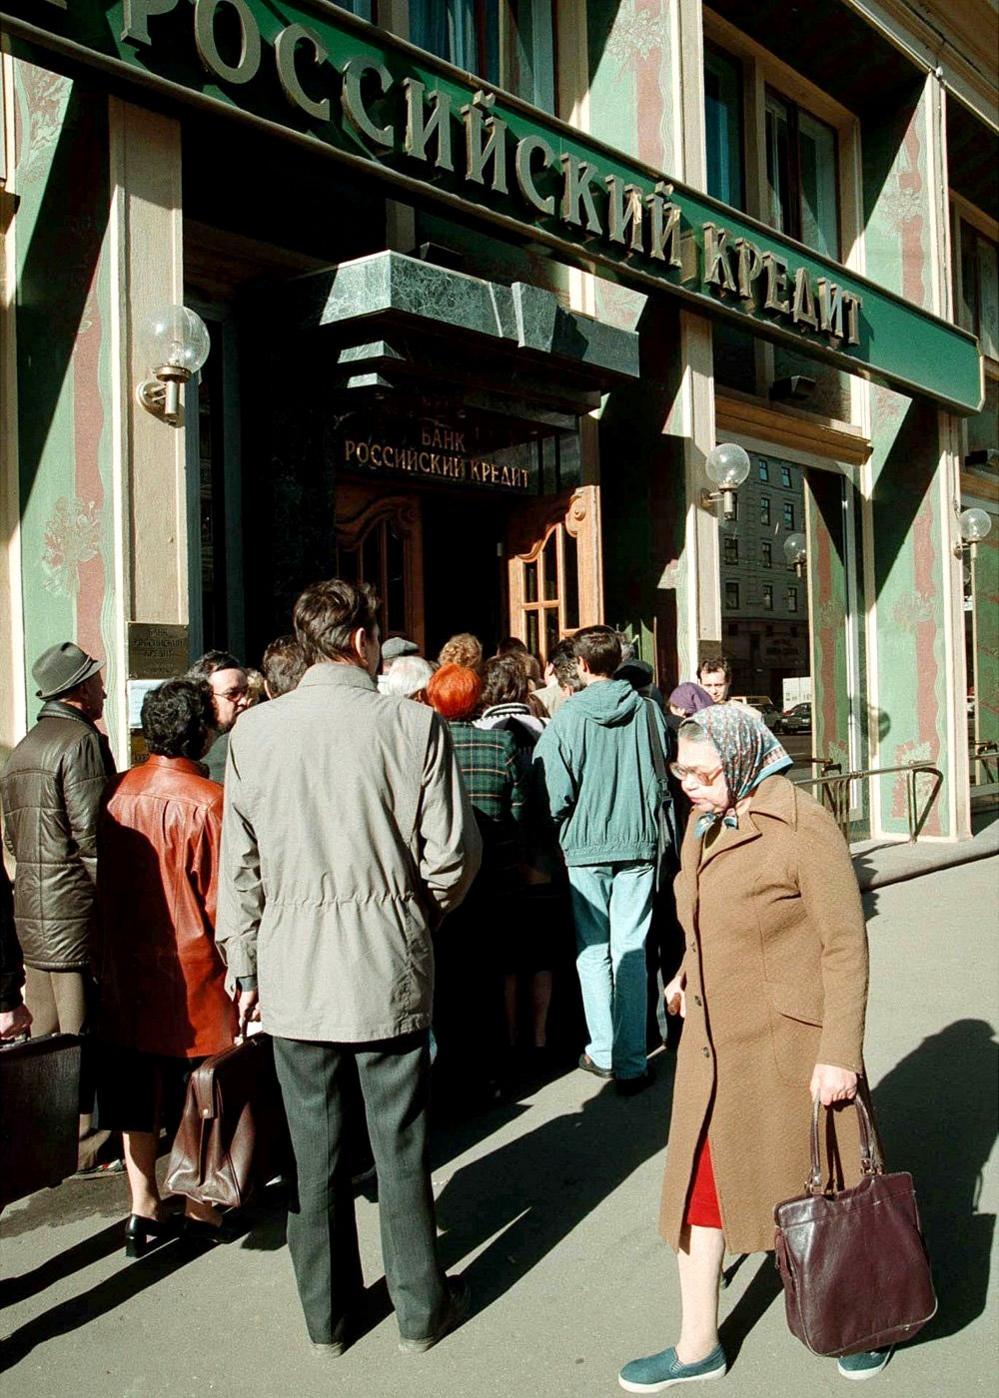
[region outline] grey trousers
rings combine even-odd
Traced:
[[[423,1338],[435,1333],[445,1318],[448,1302],[443,1272],[438,1259],[435,1215],[429,1170],[427,1115],[430,1071],[428,1034],[424,1031],[395,1039],[363,1044],[319,1043],[273,1038],[275,1065],[287,1116],[296,1169],[296,1188],[288,1216],[288,1242],[309,1336],[314,1342],[329,1343],[344,1339],[363,1289],[350,1170],[350,1115],[346,1108],[360,1086],[377,1173],[382,1250],[387,1284],[403,1338]]]

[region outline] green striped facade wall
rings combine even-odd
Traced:
[[[974,665],[974,679],[976,703],[975,738],[978,743],[999,742],[999,513],[991,513],[992,527],[988,536],[977,545],[974,567],[975,648]]]
[[[660,682],[669,686],[694,674],[698,657],[687,654],[688,627],[682,621],[691,605],[693,583],[684,546],[686,502],[683,443],[672,431],[682,369],[678,311],[674,306],[600,277],[594,282],[595,314],[602,320],[642,335],[642,374],[639,389],[631,386],[609,393],[601,411],[600,450],[606,620],[632,634],[644,659],[658,664]],[[672,9],[678,0],[589,0],[587,7],[590,129],[604,142],[659,169],[674,169],[678,118],[674,103],[674,75],[680,56],[673,51]]]
[[[112,404],[111,277],[108,223],[110,202],[107,97],[96,88],[80,84],[24,56],[14,62],[16,212],[7,236],[14,238],[17,279],[15,315],[22,594],[29,723],[37,707],[29,668],[41,651],[60,640],[74,639],[88,652],[107,659],[108,727],[113,731],[117,693],[114,636],[114,546],[112,500]]]
[[[940,489],[941,453],[938,409],[876,385],[871,391],[872,421],[871,500],[874,572],[868,597],[876,603],[877,701],[872,706],[870,732],[878,737],[877,766],[890,767],[924,759],[940,766],[946,778],[924,833],[950,836],[948,748],[948,677],[946,655],[946,572],[950,565]],[[934,203],[930,177],[932,112],[929,85],[909,107],[893,111],[881,125],[866,124],[863,133],[866,274],[920,306],[932,305]],[[874,788],[881,828],[887,833],[907,833],[906,778],[902,775],[881,779]]]

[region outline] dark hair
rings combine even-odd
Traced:
[[[141,711],[141,726],[148,750],[151,754],[169,757],[184,757],[197,761],[205,754],[215,730],[215,715],[212,691],[206,680],[181,677],[167,680],[145,695]]]
[[[237,669],[245,671],[245,665],[230,652],[218,649],[213,649],[205,653],[188,668],[184,677],[193,680],[207,680],[216,672],[229,669]]]
[[[265,649],[261,664],[268,692],[273,699],[295,689],[307,667],[301,647],[293,635],[287,634],[272,641]]]
[[[618,634],[613,628],[605,625],[595,625],[578,630],[572,638],[574,654],[579,659],[583,659],[592,673],[599,676],[608,677],[612,676],[621,663],[621,646]]]
[[[702,657],[696,673],[699,681],[705,672],[711,672],[722,671],[726,682],[731,682],[732,675],[730,662],[723,654]]]
[[[528,648],[522,640],[513,636],[508,636],[499,642],[496,653],[497,657],[503,657],[512,654],[530,654]]]
[[[300,595],[294,607],[293,620],[295,636],[301,648],[306,666],[331,660],[356,660],[352,645],[352,637],[359,628],[373,636],[378,624],[378,599],[373,589],[366,583],[352,584],[340,579],[331,579],[310,584]]]
[[[552,669],[560,686],[577,693],[582,687],[577,665],[574,644],[570,637],[558,642],[549,653],[548,662]]]
[[[483,709],[502,703],[526,702],[529,689],[527,671],[523,663],[523,656],[516,652],[509,652],[490,659],[485,666],[481,701]]]

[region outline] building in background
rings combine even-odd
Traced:
[[[925,833],[951,839],[969,833],[972,796],[989,790],[988,744],[999,742],[998,527],[972,551],[960,548],[959,507],[998,513],[996,10],[985,0],[920,6],[840,0],[805,9],[687,0],[369,0],[349,6],[290,0],[278,11],[255,0],[4,1],[2,27],[1,585],[13,602],[0,616],[0,739],[11,746],[31,722],[30,660],[65,634],[107,658],[109,731],[120,761],[129,754],[129,684],[167,674],[208,645],[226,645],[257,661],[304,582],[335,571],[373,581],[383,599],[383,630],[415,635],[431,653],[452,630],[521,635],[542,656],[561,632],[601,618],[631,631],[665,687],[694,673],[701,654],[730,649],[740,685],[781,705],[783,680],[811,676],[816,751],[855,771],[929,763],[944,776]],[[176,391],[153,323],[182,305],[201,316],[212,344],[201,372]],[[855,832],[907,832],[905,772],[851,785]],[[731,441],[751,454],[733,533],[705,495],[710,451]],[[807,545],[800,580],[781,551],[791,514]]]

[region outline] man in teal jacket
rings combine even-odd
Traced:
[[[624,680],[612,678],[622,659],[618,635],[606,625],[582,628],[572,639],[583,689],[558,711],[536,745],[535,758],[567,867],[577,939],[577,965],[590,1040],[578,1066],[602,1078],[615,1078],[622,1093],[638,1092],[648,1081],[646,1058],[646,975],[645,944],[651,921],[659,846],[659,808],[662,797],[652,746],[650,717],[663,754],[667,750],[662,715]]]

